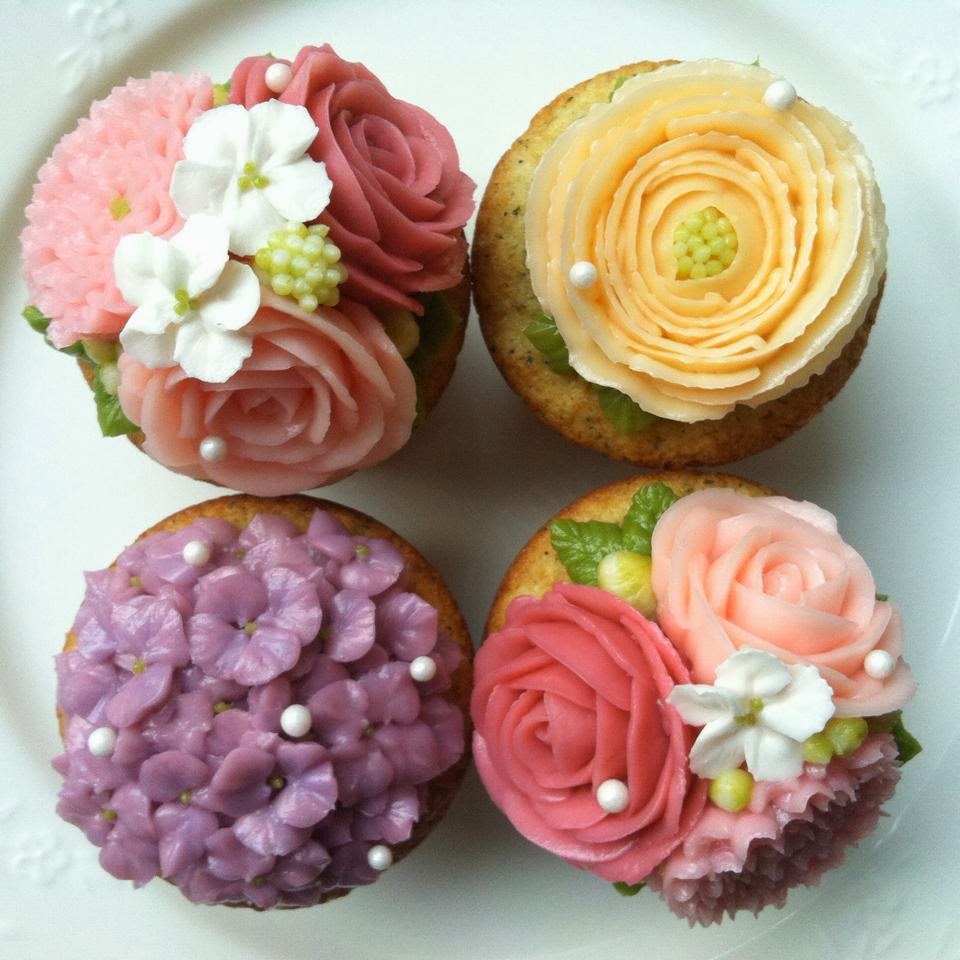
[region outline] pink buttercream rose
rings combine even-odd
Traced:
[[[838,535],[835,517],[817,506],[780,497],[752,498],[728,489],[708,489],[681,498],[664,513],[654,529],[652,541],[653,587],[657,600],[657,619],[666,634],[689,661],[694,682],[713,684],[716,668],[736,650],[747,647],[770,651],[786,663],[813,663],[833,688],[837,716],[876,716],[902,707],[916,689],[908,667],[901,659],[902,637],[899,614],[891,603],[877,600],[874,579],[863,558]],[[864,658],[873,650],[887,650],[897,664],[887,679],[873,679],[864,669]]]
[[[24,276],[32,303],[53,320],[47,332],[54,345],[63,348],[82,338],[115,338],[133,311],[115,285],[113,259],[117,244],[124,235],[146,231],[167,239],[184,224],[168,193],[173,166],[183,157],[182,140],[194,119],[212,106],[212,81],[198,73],[185,77],[155,71],[148,79],[132,79],[92,106],[89,117],[61,139],[41,169],[26,213],[28,222],[21,236]]]
[[[144,432],[143,450],[159,462],[183,474],[260,496],[284,495],[327,484],[388,457],[408,441],[415,415],[416,389],[412,373],[377,319],[366,307],[343,300],[338,309],[321,307],[313,315],[302,312],[293,301],[263,289],[261,307],[244,332],[253,337],[253,353],[225,383],[209,383],[188,377],[179,366],[149,369],[125,353],[118,360],[121,373],[119,396],[123,411]],[[210,435],[226,441],[226,455],[220,460],[204,460],[199,453],[201,441]]]
[[[475,726],[474,757],[489,794],[524,836],[573,864],[608,880],[635,883],[644,879],[679,843],[703,809],[707,783],[691,776],[686,761],[693,734],[664,700],[675,684],[688,682],[689,674],[679,655],[657,627],[620,599],[594,587],[560,584],[543,598],[519,597],[508,608],[504,626],[487,638],[476,657],[472,713]],[[630,804],[621,813],[605,813],[596,800],[597,787],[610,778],[627,784]]]
[[[401,307],[422,314],[422,308],[412,294],[449,289],[461,281],[467,250],[461,231],[472,212],[474,183],[460,171],[457,152],[449,132],[425,110],[392,97],[378,78],[363,65],[342,60],[329,45],[304,47],[291,64],[293,76],[285,90],[277,96],[265,83],[265,72],[277,60],[265,56],[243,59],[231,78],[231,101],[248,107],[272,97],[307,108],[319,130],[309,154],[316,160],[324,162],[334,185],[330,203],[319,219],[331,227],[330,237],[341,249],[348,276],[342,288],[345,296],[377,308]]]

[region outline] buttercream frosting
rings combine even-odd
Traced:
[[[439,629],[436,609],[407,588],[404,558],[385,540],[354,536],[330,514],[317,510],[303,535],[280,517],[258,516],[242,531],[222,520],[203,518],[176,532],[154,534],[124,550],[114,567],[87,575],[87,592],[73,626],[74,646],[57,657],[58,706],[65,717],[65,751],[53,763],[64,779],[57,811],[101,848],[100,863],[113,875],[140,885],[160,875],[196,902],[249,904],[258,907],[312,905],[334,891],[372,882],[381,868],[370,864],[369,852],[406,841],[423,812],[426,784],[458,760],[464,749],[463,716],[443,695],[461,658],[460,648]],[[437,667],[431,680],[414,683],[408,665],[418,656],[430,656]],[[184,548],[197,541],[207,546],[210,556],[200,566],[184,558]],[[106,727],[111,731],[112,751],[93,749]]]
[[[596,104],[557,138],[539,163],[528,197],[525,224],[528,266],[534,291],[566,342],[572,367],[590,382],[626,393],[651,415],[687,422],[721,418],[740,404],[755,406],[785,394],[824,370],[852,338],[878,291],[886,260],[883,206],[868,157],[847,125],[825,110],[800,99],[786,110],[769,106],[763,96],[776,77],[758,66],[708,60],[664,66],[626,80],[606,103]],[[714,206],[734,227],[739,242],[736,258],[720,274],[700,279],[679,279],[672,250],[674,229],[688,215]],[[597,265],[598,282],[583,288],[571,280],[571,268],[582,261]]]

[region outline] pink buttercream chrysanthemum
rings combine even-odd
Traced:
[[[901,774],[896,763],[897,751],[890,734],[871,735],[849,758],[836,757],[826,766],[807,764],[801,776],[780,782],[757,782],[749,807],[738,813],[730,813],[710,804],[682,843],[650,879],[650,888],[658,890],[673,912],[691,924],[707,925],[743,909],[756,913],[766,905],[783,906],[790,887],[817,884],[825,871],[842,863],[847,848],[867,836],[877,824],[881,804],[891,797]]]
[[[147,79],[132,79],[92,106],[89,117],[81,120],[74,130],[62,138],[40,171],[31,202],[26,209],[28,223],[21,236],[24,276],[32,303],[53,320],[47,332],[54,345],[64,347],[82,338],[115,338],[133,309],[122,297],[114,282],[113,255],[119,239],[126,234],[145,231],[168,238],[183,224],[168,191],[174,164],[183,157],[182,139],[194,119],[212,105],[212,81],[198,72],[186,77],[156,71]]]

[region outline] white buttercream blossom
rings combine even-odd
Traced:
[[[136,307],[119,336],[123,349],[146,367],[155,368],[179,364],[188,376],[207,382],[223,382],[233,375],[252,352],[252,339],[239,331],[254,317],[260,303],[260,284],[251,266],[229,258],[227,226],[213,216],[199,215],[189,218],[181,230],[168,241],[147,233],[125,235],[118,243],[114,258],[115,281],[124,298]]]
[[[171,197],[183,217],[204,213],[222,217],[230,229],[229,250],[241,256],[253,255],[265,244],[270,234],[282,228],[287,221],[307,223],[316,218],[328,204],[332,187],[324,164],[306,155],[319,129],[303,106],[286,104],[272,98],[248,109],[232,103],[204,112],[194,121],[183,140],[184,159],[175,165],[170,186]]]
[[[712,778],[745,762],[748,770],[756,780],[778,781],[799,775],[803,768],[803,741],[821,731],[834,712],[832,690],[814,666],[807,664],[788,665],[769,652],[744,647],[732,655],[717,668],[715,685],[685,684],[675,686],[666,700],[678,710],[685,723],[703,727],[690,752],[690,769],[700,777]]]

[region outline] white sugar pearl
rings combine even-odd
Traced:
[[[581,289],[588,288],[595,284],[598,276],[596,267],[591,261],[578,261],[571,266],[568,276],[571,283],[576,287]]]
[[[183,560],[190,565],[199,567],[204,565],[210,561],[211,551],[210,545],[202,541],[196,540],[188,542],[184,547],[182,552]]]
[[[871,677],[877,679],[886,679],[894,672],[896,665],[896,660],[888,651],[880,649],[875,649],[869,652],[864,660],[864,670]]]
[[[111,757],[115,749],[117,740],[117,734],[115,730],[105,726],[94,729],[89,735],[87,741],[88,751],[95,756],[103,758]]]
[[[288,64],[280,62],[275,62],[268,67],[264,75],[264,80],[268,88],[275,93],[282,93],[288,86],[292,78],[292,72],[291,68]]]
[[[210,462],[214,462],[222,460],[227,455],[227,443],[222,437],[216,436],[207,436],[200,442],[199,449],[200,457],[204,460]]]
[[[367,862],[372,869],[382,872],[390,867],[393,862],[393,855],[391,849],[385,845],[379,844],[371,847],[367,853]]]
[[[290,737],[301,737],[308,733],[312,725],[312,717],[308,708],[301,704],[292,704],[284,709],[281,715],[280,722],[281,729]]]
[[[424,682],[432,680],[435,676],[437,672],[437,664],[430,656],[418,656],[410,663],[409,670],[411,676],[415,681]]]
[[[596,793],[597,804],[607,813],[619,813],[626,809],[629,804],[629,793],[627,785],[618,779],[608,779],[600,784]]]
[[[794,105],[797,99],[797,90],[788,80],[780,79],[771,83],[766,89],[763,95],[763,101],[765,105],[773,109],[783,111],[787,110]]]

